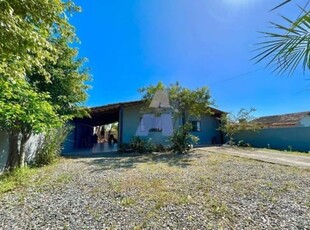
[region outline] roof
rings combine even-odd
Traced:
[[[122,107],[134,106],[135,105],[143,104],[143,101],[141,100],[137,101],[121,102],[117,103],[109,104],[101,106],[93,107],[90,108],[91,112],[91,114],[95,114],[98,113],[111,111],[115,110],[119,110]]]
[[[272,127],[280,127],[295,126],[299,124],[301,119],[306,116],[310,116],[310,111],[308,111],[304,112],[292,113],[280,115],[266,116],[255,119],[254,121],[261,124],[265,126]]]
[[[137,101],[121,102],[112,104],[102,105],[104,106],[91,107],[90,110],[91,116],[101,113],[106,112],[118,110],[122,107],[134,106],[136,105],[143,104],[144,102],[143,100],[139,100]],[[212,113],[214,113],[214,115],[220,115],[226,112],[210,107],[209,107]]]
[[[112,123],[118,121],[119,119],[120,114],[119,113],[121,108],[138,105],[141,105],[146,101],[140,100],[136,101],[122,102],[117,103],[109,104],[101,106],[92,107],[88,108],[90,109],[90,117],[79,118],[75,118],[74,120],[82,124],[94,126]],[[211,110],[215,116],[219,116],[225,112],[210,107]]]

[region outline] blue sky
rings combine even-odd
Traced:
[[[303,74],[301,70],[296,72],[293,76],[278,76],[269,69],[265,69],[264,63],[256,64],[250,60],[254,55],[255,43],[263,41],[258,31],[273,31],[268,21],[280,21],[279,13],[294,18],[299,12],[295,4],[291,4],[276,11],[268,11],[284,0],[152,0],[99,0],[95,1],[75,0],[76,4],[81,6],[83,10],[81,14],[76,14],[69,20],[76,28],[77,34],[82,43],[78,45],[80,57],[87,57],[89,61],[87,64],[93,77],[92,88],[89,92],[88,106],[95,106],[113,103],[141,99],[137,89],[161,81],[167,85],[177,81],[183,86],[193,89],[204,86],[208,86],[215,101],[217,108],[229,112],[236,112],[241,108],[248,108],[253,107],[257,109],[256,116],[305,111],[310,110],[310,97],[309,76]],[[297,1],[301,3],[305,0]]]

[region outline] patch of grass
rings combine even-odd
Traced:
[[[23,187],[29,184],[33,175],[35,175],[38,171],[39,170],[35,168],[31,168],[25,167],[23,168],[14,170],[13,172],[7,173],[0,175],[0,195],[13,190],[20,187]]]
[[[124,197],[123,199],[122,197],[121,204],[121,205],[125,207],[129,207],[135,204],[136,203],[135,199],[134,199],[130,197]]]
[[[281,192],[287,192],[291,190],[295,191],[296,189],[297,191],[298,187],[294,182],[289,181],[284,183],[283,184],[280,188],[279,186],[278,191]]]
[[[154,210],[150,211],[146,214],[142,223],[136,225],[133,229],[136,230],[140,230],[145,229],[149,227],[148,225],[151,219],[152,219],[156,216],[158,216],[158,210]]]
[[[208,192],[204,194],[205,202],[206,207],[210,209],[212,214],[219,218],[219,219],[229,215],[230,212],[229,211],[228,206],[215,195],[211,194]]]
[[[64,184],[68,183],[72,181],[72,175],[68,173],[65,173],[60,175],[56,178],[55,182],[58,184]]]
[[[99,221],[102,215],[100,212],[101,211],[96,208],[88,206],[87,209],[88,213],[94,218],[98,221]]]
[[[107,184],[108,188],[110,188],[111,191],[115,193],[120,193],[122,190],[120,182],[117,181],[112,179],[108,179],[110,180],[107,180]]]
[[[35,188],[38,192],[42,192],[56,185],[60,185],[68,183],[72,180],[72,176],[67,172],[63,172],[59,175],[54,178],[56,179],[51,180],[54,171],[56,170],[57,164],[54,164],[42,167],[26,167],[15,170],[11,172],[6,172],[0,175],[0,196],[5,193],[18,189],[22,189],[24,188],[31,187]],[[63,162],[63,160],[57,162],[59,163]]]

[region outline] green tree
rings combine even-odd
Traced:
[[[0,35],[8,39],[1,40],[0,49],[0,78],[0,127],[9,133],[9,154],[6,169],[12,169],[23,166],[25,158],[25,143],[33,133],[42,133],[61,126],[74,116],[88,114],[81,104],[87,97],[86,91],[88,87],[85,83],[89,77],[87,70],[81,68],[85,60],[76,58],[77,52],[67,44],[75,39],[74,29],[68,22],[67,13],[72,12],[78,9],[71,1],[62,2],[58,0],[46,1],[31,0],[21,1],[0,1],[0,8],[4,11],[0,18]]]
[[[140,93],[143,95],[142,99],[148,101],[147,105],[151,101],[157,90],[165,90],[168,94],[169,99],[171,107],[172,107],[175,120],[181,118],[183,125],[187,122],[190,117],[200,117],[201,114],[212,114],[209,106],[215,104],[211,99],[210,93],[208,87],[203,87],[193,90],[180,86],[178,82],[174,83],[167,87],[161,82],[156,85],[152,85],[139,89]]]
[[[87,95],[86,91],[90,87],[84,83],[90,80],[88,69],[83,67],[86,60],[85,58],[77,59],[78,54],[77,49],[70,47],[65,39],[54,39],[53,44],[58,51],[58,59],[54,62],[47,62],[44,68],[48,73],[50,77],[46,80],[40,71],[34,71],[27,74],[26,79],[29,83],[37,92],[47,94],[49,95],[48,102],[52,105],[59,116],[66,120],[76,117],[87,116],[87,109],[80,104],[87,99]]]
[[[229,140],[228,142],[230,145],[234,145],[234,139],[235,135],[241,131],[245,130],[256,131],[257,131],[262,128],[259,124],[254,121],[255,117],[251,114],[256,111],[253,107],[249,110],[248,110],[241,108],[237,114],[238,115],[228,114],[222,114],[220,118],[220,125],[219,130],[223,132]]]
[[[159,90],[165,90],[168,94],[173,115],[175,122],[181,119],[182,121],[182,127],[175,127],[175,130],[171,138],[172,146],[172,150],[175,152],[184,153],[188,152],[191,144],[196,144],[198,139],[194,136],[190,134],[192,127],[190,123],[189,124],[190,119],[195,117],[199,119],[202,114],[211,114],[210,105],[214,104],[211,98],[210,93],[207,87],[203,87],[193,90],[183,87],[181,87],[178,83],[172,84],[167,88],[161,81],[156,85],[151,85],[147,87],[142,88],[139,90],[142,94],[145,101],[149,104],[155,94]]]
[[[304,6],[299,6],[300,12],[299,16],[295,19],[290,19],[284,16],[281,16],[286,25],[282,25],[277,23],[271,23],[276,30],[276,32],[262,32],[265,36],[265,41],[258,44],[259,48],[256,50],[260,53],[253,58],[256,62],[260,62],[263,60],[268,59],[267,66],[271,66],[274,70],[276,72],[280,74],[287,72],[291,75],[300,65],[305,73],[310,70],[310,33],[309,35],[310,27],[310,11],[306,8],[309,8],[310,1],[307,0]],[[271,10],[275,10],[293,1],[291,0],[287,0],[273,9]]]
[[[73,42],[75,38],[74,29],[68,21],[68,14],[81,10],[71,1],[51,0],[47,1],[37,0],[0,0],[0,38],[0,76],[19,77],[24,78],[27,71],[31,71],[34,66],[43,73],[48,76],[48,74],[43,67],[46,61],[55,61],[57,58],[56,48],[51,39],[51,35],[60,37],[64,37]]]
[[[22,167],[24,164],[25,153],[24,145],[29,138],[31,133],[30,131],[37,133],[42,132],[48,129],[61,126],[64,121],[61,117],[58,116],[54,108],[47,100],[51,97],[47,94],[39,93],[33,90],[29,84],[22,79],[18,79],[14,80],[3,77],[0,80],[0,120],[1,128],[7,131],[9,135],[9,154],[6,169],[12,169],[18,167]]]

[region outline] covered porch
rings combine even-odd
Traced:
[[[71,123],[73,129],[66,141],[64,145],[63,155],[77,155],[86,156],[90,155],[106,153],[117,152],[119,144],[123,142],[123,111],[124,107],[140,104],[143,102],[141,101],[134,101],[132,102],[111,104],[103,106],[90,108],[90,117],[80,118],[74,119]]]

